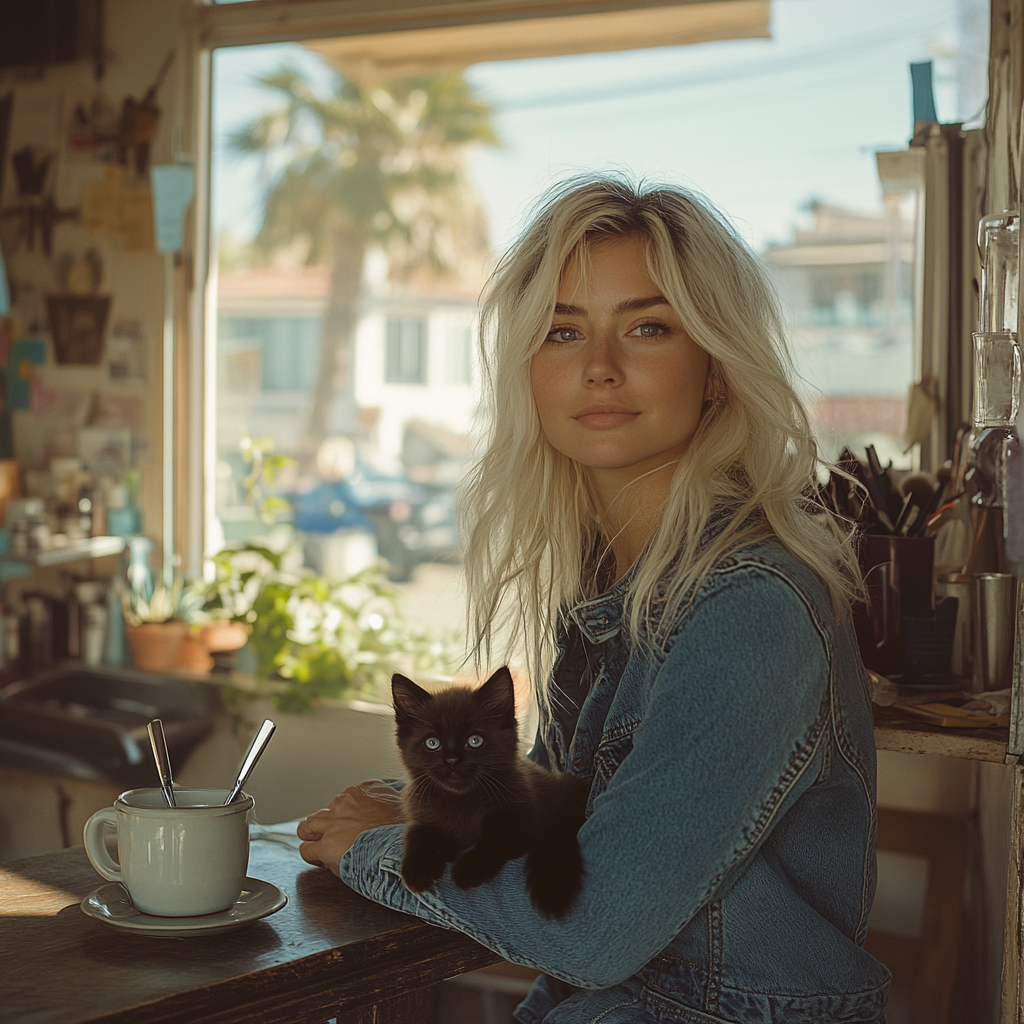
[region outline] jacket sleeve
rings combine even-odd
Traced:
[[[384,904],[468,934],[506,958],[533,967],[580,987],[614,985],[635,973],[660,951],[703,905],[726,887],[781,817],[812,781],[811,769],[826,722],[829,666],[824,640],[803,600],[785,580],[766,569],[746,567],[712,579],[678,628],[665,660],[652,668],[642,718],[633,735],[633,744],[579,834],[587,874],[580,898],[564,920],[547,920],[534,910],[526,893],[522,860],[509,862],[494,881],[464,893],[446,875],[433,890],[417,895],[405,889],[399,877],[402,827],[392,826],[363,833],[341,861],[341,877],[352,888]]]

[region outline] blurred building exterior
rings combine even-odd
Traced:
[[[477,404],[475,334],[477,292],[459,285],[419,287],[414,280],[397,285],[378,273],[367,282],[355,342],[350,382],[358,416],[356,447],[362,458],[394,467],[402,464],[411,475],[431,476],[428,468],[438,457],[429,447],[464,453]],[[298,447],[309,395],[316,374],[322,320],[328,294],[330,269],[321,265],[286,268],[267,267],[221,272],[218,284],[218,390],[217,457],[230,460],[244,434],[273,437],[279,454],[293,454]]]
[[[895,465],[910,465],[903,444],[908,389],[914,378],[913,323],[914,223],[903,208],[893,205],[883,213],[862,213],[813,201],[809,208],[813,223],[806,229],[796,230],[791,243],[771,246],[762,256],[778,289],[789,323],[791,347],[800,387],[824,455],[832,459],[845,444],[862,457],[865,444],[874,444],[883,460],[892,458]]]

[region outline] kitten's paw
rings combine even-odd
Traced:
[[[581,886],[578,879],[574,885],[564,886],[554,879],[549,878],[531,880],[528,886],[531,899],[536,909],[545,917],[559,919],[563,918],[570,910],[580,890]]]
[[[496,863],[491,859],[475,855],[475,850],[470,850],[460,856],[453,866],[451,874],[453,882],[460,888],[464,890],[472,889],[494,878],[498,873],[502,865],[500,861]]]
[[[421,856],[411,857],[407,855],[403,859],[401,867],[401,876],[406,888],[415,893],[420,893],[432,887],[443,875],[446,863],[443,857],[439,855],[431,857]]]

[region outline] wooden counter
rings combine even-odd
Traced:
[[[886,713],[886,709],[874,706],[874,728],[876,749],[881,750],[934,755],[1000,763],[1005,763],[1009,730],[1004,728],[966,730],[940,728],[924,723],[919,723]]]
[[[322,1024],[332,1017],[340,1024],[427,1024],[433,1018],[433,985],[501,959],[467,937],[377,905],[355,893],[328,871],[307,865],[294,850],[272,841],[252,842],[249,875],[275,883],[288,896],[289,904],[277,913],[233,931],[192,938],[157,939],[115,929],[83,914],[79,900],[104,883],[89,864],[82,846],[0,865],[0,1024],[193,1024],[210,1021],[228,1024]]]

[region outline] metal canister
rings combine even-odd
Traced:
[[[975,666],[972,689],[976,692],[1006,689],[1011,686],[1013,665],[1015,589],[1015,579],[1011,574],[993,573],[975,576]]]

